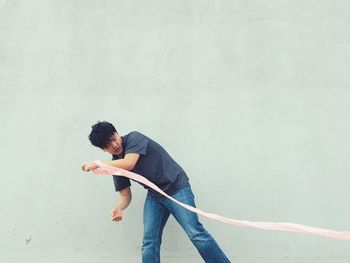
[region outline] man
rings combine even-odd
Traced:
[[[92,130],[89,136],[90,142],[95,146],[109,153],[113,156],[112,161],[105,161],[104,163],[140,174],[155,184],[161,189],[168,194],[179,201],[195,207],[194,198],[188,178],[185,172],[172,158],[161,145],[144,135],[138,132],[132,132],[124,136],[120,136],[114,126],[111,123],[105,122],[98,122],[92,126]],[[211,235],[205,230],[199,221],[197,214],[187,210],[150,189],[148,189],[148,193],[145,201],[143,218],[144,226],[144,234],[142,248],[142,263],[160,263],[160,249],[163,229],[171,213],[184,230],[206,263],[223,263],[230,262]],[[131,196],[130,181],[127,177],[113,176],[115,190],[119,191],[120,195],[111,217],[113,221],[118,221],[122,220],[122,211],[127,208],[131,201]],[[99,168],[95,163],[84,163],[82,167],[83,171],[89,171]]]

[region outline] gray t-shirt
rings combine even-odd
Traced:
[[[175,193],[183,187],[189,180],[185,172],[167,152],[161,145],[144,135],[136,131],[134,131],[122,137],[123,148],[124,150],[123,156],[130,153],[134,153],[141,154],[132,172],[134,172],[143,176],[155,184],[161,189],[168,194],[171,195]],[[128,178],[120,176],[113,176],[114,185],[117,192],[131,185]],[[143,185],[147,189],[154,195],[159,195],[159,194]],[[113,160],[119,159],[118,157],[113,155]]]

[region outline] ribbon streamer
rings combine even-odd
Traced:
[[[229,218],[215,214],[205,212],[199,209],[180,202],[167,194],[163,191],[157,186],[142,176],[132,172],[119,168],[103,163],[98,160],[94,162],[100,167],[100,168],[93,171],[94,174],[123,176],[143,184],[147,186],[181,206],[193,212],[215,220],[230,224],[247,227],[250,227],[267,230],[272,230],[294,232],[324,236],[331,238],[343,240],[350,240],[350,232],[340,231],[318,228],[310,226],[293,223],[260,222],[254,222],[243,220],[238,220]]]

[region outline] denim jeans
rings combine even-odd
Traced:
[[[160,263],[160,248],[162,240],[162,233],[165,225],[171,213],[184,230],[206,263],[225,263],[230,262],[211,235],[205,230],[200,222],[199,222],[197,214],[187,210],[170,200],[164,197],[157,197],[148,193],[145,201],[144,210],[144,216],[143,220],[144,226],[144,235],[142,247],[142,263]],[[172,196],[179,201],[192,206],[195,208],[194,197],[189,183]]]

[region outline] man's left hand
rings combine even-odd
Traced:
[[[94,170],[98,168],[98,166],[94,163],[84,163],[82,166],[82,170],[86,172]]]

